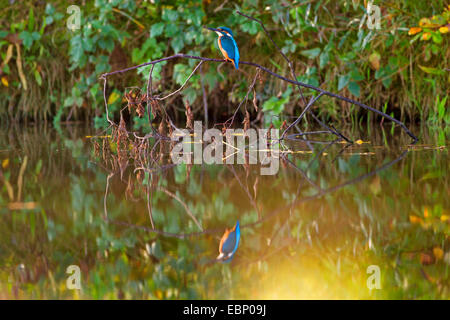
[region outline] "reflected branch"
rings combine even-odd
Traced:
[[[325,195],[339,190],[345,187],[359,182],[387,169],[403,159],[407,155],[409,151],[405,150],[400,156],[369,172],[332,187],[326,189],[322,189],[309,179],[306,180],[319,190],[316,194],[298,199],[298,196],[289,203],[273,210],[265,215],[261,213],[249,191],[242,183],[238,177],[233,167],[230,168],[241,186],[246,193],[252,205],[258,213],[258,220],[254,222],[241,225],[241,229],[249,228],[253,228],[279,215],[287,212],[291,212],[294,206],[323,197]],[[162,187],[157,187],[162,191],[176,200],[184,207],[187,213],[199,228],[201,232],[182,233],[173,233],[152,227],[153,228],[133,224],[122,221],[114,220],[107,218],[106,198],[109,187],[109,180],[114,174],[110,173],[108,176],[104,204],[106,221],[115,224],[137,229],[167,237],[173,237],[183,239],[202,236],[208,234],[218,234],[223,232],[223,228],[213,228],[203,229],[195,217],[186,204],[177,196],[168,190]],[[290,165],[295,167],[297,171],[301,172],[303,177],[307,178],[307,174],[302,170],[295,166],[296,165],[284,156],[283,157]],[[323,148],[319,154],[321,154],[337,141],[332,141],[327,147]],[[136,168],[135,171],[140,170],[144,170],[153,173],[157,170],[151,171],[146,168]],[[317,158],[317,154],[316,156],[310,163],[314,162]],[[165,166],[161,168],[166,169],[172,166]],[[308,168],[311,167],[309,163]]]
[[[192,219],[200,230],[203,231],[203,229],[201,225],[194,215],[185,202],[181,199],[175,194],[163,187],[159,187],[158,189],[162,191],[180,203],[184,208],[189,217]]]

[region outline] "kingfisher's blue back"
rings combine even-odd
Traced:
[[[231,29],[225,27],[221,27],[217,29],[221,31],[218,40],[219,47],[226,59],[232,61],[236,69],[240,68],[239,67],[239,58],[240,60],[239,50],[236,42],[233,36]]]
[[[221,240],[219,247],[219,251],[220,255],[218,256],[218,260],[225,262],[230,262],[238,248],[240,239],[240,226],[238,220],[234,228],[230,230],[226,230],[226,231]]]

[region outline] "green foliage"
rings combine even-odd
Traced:
[[[436,98],[436,99],[434,107],[432,111],[429,115],[428,121],[433,124],[438,124],[445,123],[445,125],[449,125],[450,123],[450,112],[447,103],[448,95],[447,95],[441,99],[440,100],[439,94]]]
[[[273,96],[263,103],[262,110],[265,111],[266,119],[265,117],[266,124],[272,123],[279,128],[281,124],[280,117],[279,117],[281,113],[284,109],[286,104],[289,102],[290,96],[292,92],[292,88],[290,85],[285,92],[279,98]]]

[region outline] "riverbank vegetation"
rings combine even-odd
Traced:
[[[203,25],[214,26],[225,25],[232,28],[240,48],[242,60],[256,62],[280,73],[289,74],[289,67],[264,34],[258,24],[236,14],[236,8],[261,19],[282,51],[294,62],[298,80],[356,99],[392,114],[404,121],[415,122],[420,120],[438,124],[448,123],[450,116],[446,109],[450,76],[447,63],[450,53],[448,37],[450,14],[445,1],[422,2],[412,1],[374,1],[380,9],[380,29],[376,29],[374,10],[367,15],[367,1],[295,1],[291,2],[265,1],[227,1],[218,7],[209,1],[193,1],[187,6],[175,1],[152,3],[145,1],[116,1],[96,0],[80,6],[80,29],[69,30],[66,24],[75,22],[73,12],[67,13],[67,5],[63,0],[44,4],[34,1],[16,2],[2,8],[0,21],[1,87],[0,117],[19,120],[46,121],[89,120],[94,117],[100,122],[105,118],[102,102],[101,82],[97,79],[102,73],[146,62],[176,53],[182,53],[218,58],[220,54],[215,44],[215,35],[202,29]],[[205,65],[202,70],[205,90],[208,96],[208,105],[215,120],[228,113],[245,94],[249,70],[234,71],[228,66]],[[265,112],[277,117],[283,110],[292,113],[298,110],[298,99],[287,85],[264,77],[261,91],[255,99]],[[174,89],[183,83],[193,68],[193,62],[179,60],[160,65],[153,71],[158,91]],[[197,114],[202,112],[202,77],[195,75],[186,89],[171,102],[174,113],[184,114],[184,104],[189,103]],[[355,122],[367,115],[348,105],[330,100],[321,103],[318,112],[323,116],[346,122]],[[143,88],[149,68],[114,79],[115,91],[108,92],[109,101],[120,107],[124,87],[135,86]]]

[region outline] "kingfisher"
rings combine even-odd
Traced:
[[[226,229],[224,234],[221,239],[219,246],[219,255],[217,258],[218,261],[223,262],[230,262],[232,259],[238,247],[240,238],[240,233],[239,220],[236,224],[232,229]]]
[[[234,67],[237,69],[239,68],[239,52],[237,44],[234,38],[233,39],[233,34],[230,28],[224,27],[220,27],[216,29],[208,27],[208,29],[217,33],[218,37],[218,44],[221,51],[226,60],[232,62]]]

